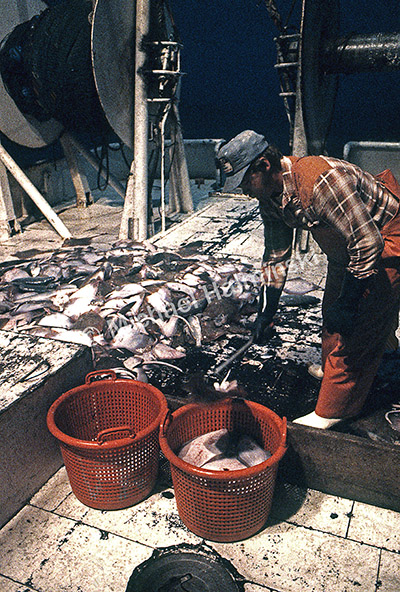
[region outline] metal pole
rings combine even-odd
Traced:
[[[400,33],[378,33],[369,35],[355,34],[340,38],[329,40],[323,48],[321,54],[322,68],[325,73],[343,73],[347,74],[367,72],[388,72],[400,69]]]
[[[0,159],[17,181],[30,197],[50,223],[63,239],[70,239],[72,236],[61,220],[56,214],[41,194],[22,170],[3,147],[0,143]]]
[[[161,231],[164,232],[166,228],[166,219],[165,196],[165,127],[166,123],[169,113],[171,105],[169,102],[166,106],[161,122],[161,186],[161,206],[160,210],[161,216]]]
[[[132,238],[136,240],[143,240],[147,239],[148,223],[148,114],[146,82],[143,76],[143,70],[146,59],[146,54],[144,41],[149,32],[150,10],[150,0],[136,0],[136,28],[135,51],[134,128],[134,154],[131,169],[132,183],[128,182],[124,210],[121,223],[120,238]]]

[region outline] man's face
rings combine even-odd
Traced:
[[[243,192],[251,197],[257,198],[260,202],[264,202],[270,198],[275,191],[273,177],[270,171],[265,165],[265,161],[257,161],[251,165],[247,171],[242,181],[240,186]]]

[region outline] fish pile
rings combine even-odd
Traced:
[[[265,450],[250,436],[246,434],[235,435],[223,428],[218,430],[201,435],[185,443],[178,452],[178,457],[188,463],[195,466],[210,470],[222,471],[231,470],[239,470],[254,466],[263,462],[272,456],[270,452]]]
[[[185,357],[187,347],[214,341],[229,332],[248,334],[255,311],[260,280],[259,275],[250,264],[236,257],[222,257],[202,254],[197,244],[175,251],[156,247],[149,241],[118,241],[113,244],[68,245],[30,260],[17,260],[0,263],[0,328],[86,345],[93,348],[95,360],[108,355],[117,355],[127,370],[133,370],[144,363],[165,363]]]

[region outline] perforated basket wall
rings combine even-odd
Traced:
[[[47,424],[50,431],[58,440],[72,490],[78,499],[84,504],[97,509],[119,509],[128,507],[144,499],[153,489],[157,477],[159,453],[159,426],[167,411],[166,399],[160,391],[151,385],[132,380],[118,379],[113,371],[99,372],[87,374],[85,384],[66,392],[53,403],[47,414]]]
[[[282,419],[272,411],[259,404],[241,399],[227,399],[217,403],[205,406],[193,404],[182,407],[166,418],[161,427],[160,434],[161,450],[169,460],[179,515],[186,526],[193,532],[202,538],[222,542],[234,542],[251,536],[263,527],[269,514],[275,484],[278,465],[286,450],[286,418]],[[256,466],[236,471],[212,471],[196,467],[182,460],[175,454],[184,443],[199,435],[223,428],[250,435],[273,454],[268,460]]]

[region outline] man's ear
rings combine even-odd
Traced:
[[[264,164],[265,168],[265,170],[269,172],[271,169],[271,164],[269,160],[265,157],[261,156],[263,157],[260,157],[260,162],[262,162]]]

